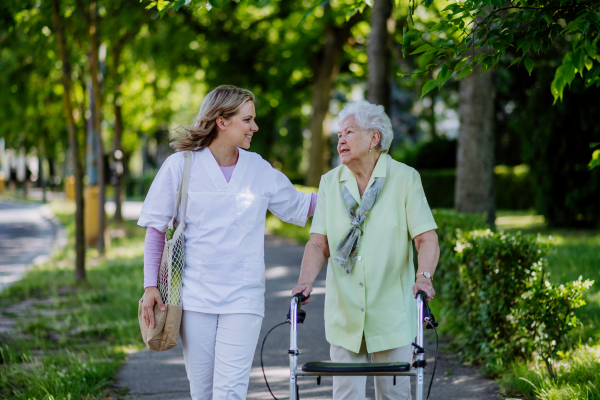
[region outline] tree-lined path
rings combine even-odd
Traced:
[[[273,326],[285,320],[289,304],[291,288],[296,284],[304,247],[274,236],[267,236],[265,246],[266,276],[266,312],[251,374],[248,399],[270,399],[262,374],[260,363],[260,346],[265,335]],[[190,396],[180,344],[170,351],[158,353],[145,350],[132,354],[119,373],[116,387],[129,389],[128,399],[160,400],[189,400]],[[495,399],[496,388],[492,381],[482,378],[475,368],[462,366],[452,357],[444,353],[442,345],[435,381],[431,399],[476,400]],[[323,316],[325,277],[325,267],[315,282],[315,287],[310,304],[304,307],[307,312],[306,324],[299,326],[298,343],[302,353],[299,358],[299,366],[308,361],[329,360],[329,346],[325,339]],[[274,330],[270,335],[265,346],[264,356],[267,378],[277,398],[288,398],[289,371],[287,350],[289,345],[289,325],[284,325]],[[330,399],[332,394],[332,378],[323,377],[319,387],[313,378],[299,378],[300,394],[301,399]],[[425,380],[428,385],[433,365],[435,342],[428,336],[428,360],[430,364]],[[367,398],[374,399],[373,381],[370,377],[367,388]]]

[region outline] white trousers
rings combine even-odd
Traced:
[[[396,377],[396,386],[393,386],[393,376],[375,376],[375,396],[377,400],[411,400],[410,381],[410,377]],[[333,376],[333,400],[365,400],[367,376]],[[359,353],[352,352],[342,347],[333,345],[330,346],[330,357],[333,362],[360,363],[364,363],[369,362],[369,355],[367,352],[364,336]],[[374,353],[371,354],[371,362],[405,362],[412,363],[413,352],[412,345],[408,345],[402,347]]]
[[[193,400],[242,400],[246,399],[252,362],[259,336],[263,317],[252,314],[211,314],[189,311],[183,311],[180,333],[182,340],[184,357],[187,375],[190,382],[191,396]]]

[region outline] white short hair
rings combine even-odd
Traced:
[[[343,110],[338,114],[339,126],[349,117],[354,116],[357,123],[362,130],[369,131],[376,131],[380,133],[380,140],[375,148],[383,153],[387,153],[392,142],[393,134],[392,125],[390,119],[386,114],[383,106],[372,104],[365,100],[347,103]]]

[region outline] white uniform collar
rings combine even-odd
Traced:
[[[225,192],[236,192],[239,185],[239,181],[245,169],[247,161],[247,153],[245,150],[239,149],[239,157],[228,184],[217,162],[209,148],[208,147],[198,153],[198,155],[208,171],[211,178],[219,190]]]

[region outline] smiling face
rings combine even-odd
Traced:
[[[233,147],[248,149],[254,134],[259,129],[255,121],[256,113],[254,103],[251,101],[246,101],[242,106],[237,113],[227,119],[223,117],[218,117],[216,121],[219,130],[218,139],[224,143]]]
[[[359,161],[364,158],[369,154],[369,150],[376,146],[380,137],[379,132],[364,132],[357,123],[354,116],[350,116],[342,122],[338,136],[338,142],[337,149],[341,163],[347,166],[355,161]]]

